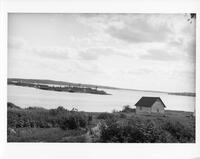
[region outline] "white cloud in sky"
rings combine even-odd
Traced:
[[[190,24],[184,14],[19,14],[10,13],[8,21],[9,30],[8,39],[8,77],[31,78],[36,78],[60,80],[83,83],[87,83],[120,87],[138,89],[154,90],[173,91],[194,91],[194,86],[195,36],[195,22]]]

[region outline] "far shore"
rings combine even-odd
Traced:
[[[125,88],[121,88],[106,86],[97,85],[89,84],[74,83],[70,82],[58,81],[51,80],[35,79],[28,79],[12,78],[8,78],[8,85],[14,85],[31,87],[39,89],[54,91],[60,91],[74,93],[78,92],[79,93],[86,93],[104,95],[112,95],[108,93],[103,90],[109,89],[116,90],[121,90],[145,92],[160,93],[165,93],[171,95],[186,96],[191,97],[195,97],[197,93],[193,92],[168,92],[164,91],[146,90],[131,89]]]

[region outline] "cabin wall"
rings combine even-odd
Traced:
[[[137,114],[146,113],[151,113],[151,108],[149,107],[137,106],[136,108],[136,112]]]
[[[164,113],[165,109],[164,111],[164,106],[162,102],[159,100],[158,100],[152,105],[151,110],[151,112],[156,113]]]

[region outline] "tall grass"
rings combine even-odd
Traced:
[[[69,111],[63,108],[64,107],[59,107],[56,109],[52,109],[48,110],[35,107],[33,109],[33,107],[25,109],[13,109],[8,107],[7,117],[8,121],[8,127],[15,128],[23,128],[27,127],[32,128],[44,128],[59,127],[65,130],[68,129],[86,128],[89,120],[91,120],[91,117],[82,112],[77,112]]]

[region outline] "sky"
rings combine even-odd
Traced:
[[[47,79],[89,84],[94,84],[133,89],[180,92],[184,91],[195,92],[195,67],[196,45],[195,20],[190,23],[186,14],[90,14],[54,14],[37,14],[9,13],[8,20],[8,78],[24,78]]]

